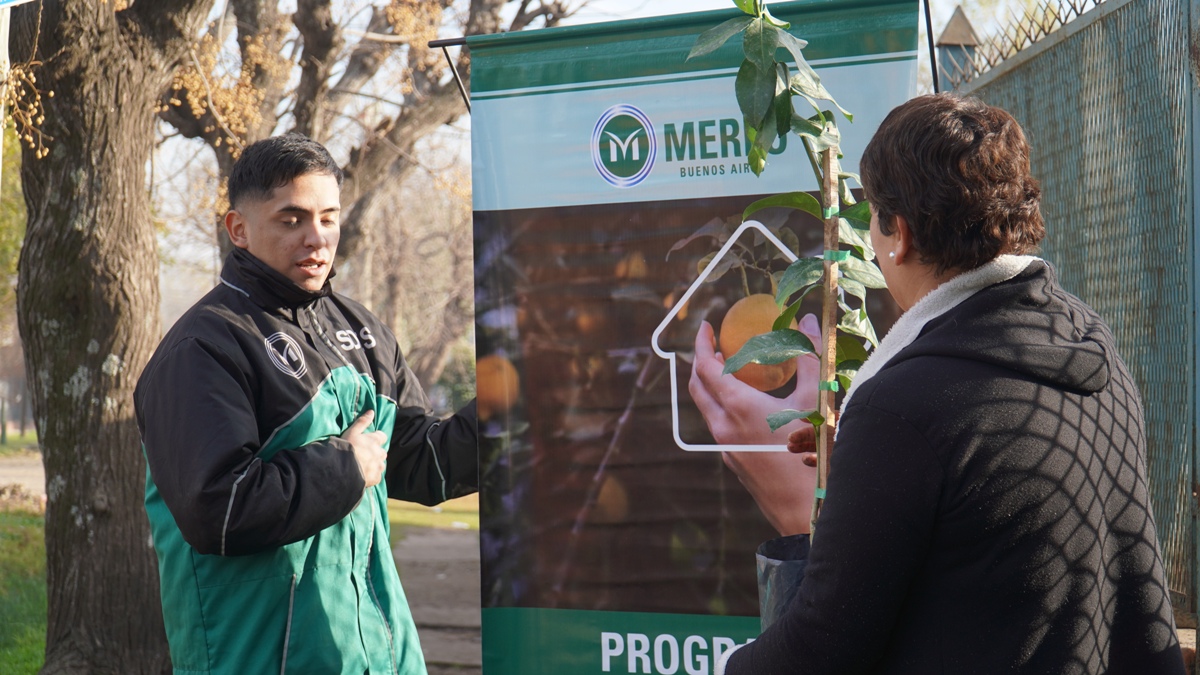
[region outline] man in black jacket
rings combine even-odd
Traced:
[[[175,323],[146,367],[134,396],[148,466],[146,505],[159,558],[164,617],[175,670],[202,673],[425,673],[420,647],[390,551],[386,502],[389,497],[432,504],[476,490],[478,465],[474,402],[445,421],[434,417],[390,330],[360,304],[332,292],[329,283],[338,243],[341,172],[323,146],[296,134],[264,140],[247,147],[231,172],[226,226],[234,246],[217,286]]]

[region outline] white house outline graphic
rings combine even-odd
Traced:
[[[789,263],[798,260],[797,256],[759,221],[745,221],[731,236],[654,331],[651,346],[657,355],[669,361],[670,372],[672,411],[672,430],[675,443],[682,449],[688,451],[726,451],[749,452],[769,452],[786,451],[786,445],[727,445],[713,444],[699,445],[685,443],[680,436],[679,413],[679,399],[676,357],[675,352],[664,352],[659,345],[659,337],[699,287],[742,235],[748,230],[752,228],[757,230],[787,256]]]

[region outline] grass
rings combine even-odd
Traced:
[[[389,500],[388,505],[389,519],[391,526],[391,542],[393,546],[404,538],[406,529],[412,527],[427,527],[478,531],[479,527],[478,494],[474,494],[448,501],[436,507],[428,507],[418,504]]]
[[[21,511],[0,511],[0,664],[4,664],[4,672],[17,675],[38,673],[44,658],[47,606],[43,515]]]
[[[0,445],[0,457],[23,455],[38,451],[38,441],[36,432],[31,428],[23,435],[13,432],[7,434],[6,442]]]

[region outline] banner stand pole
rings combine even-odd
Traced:
[[[430,41],[428,47],[441,49],[453,74],[456,83],[469,113],[471,112],[471,104],[463,82],[457,69],[448,52],[448,46],[461,46],[466,44],[466,37],[457,37]]]

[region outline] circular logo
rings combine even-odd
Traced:
[[[282,332],[278,332],[266,338],[265,342],[268,355],[273,364],[283,372],[297,379],[301,377],[308,371],[300,346],[294,338]]]
[[[593,130],[591,148],[594,164],[601,176],[609,183],[620,188],[630,187],[642,182],[649,174],[656,158],[657,144],[651,121],[640,109],[627,104],[618,104],[607,109],[600,117]]]

